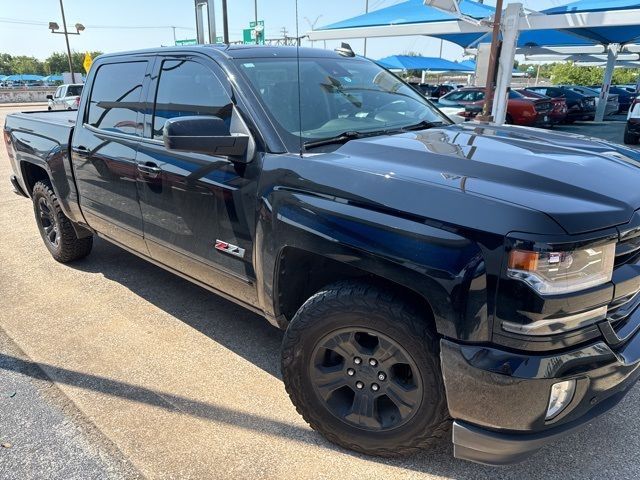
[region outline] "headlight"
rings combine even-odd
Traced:
[[[510,251],[508,262],[508,276],[525,282],[540,294],[553,295],[573,292],[585,289],[611,281],[615,256],[615,242],[594,247],[570,251],[540,252],[516,249]]]

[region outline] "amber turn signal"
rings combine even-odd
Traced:
[[[536,252],[520,250],[512,250],[509,254],[508,267],[513,270],[528,271],[534,271],[537,269],[538,265],[539,254]]]

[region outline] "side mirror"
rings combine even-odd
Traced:
[[[53,100],[53,95],[49,94],[47,96],[46,94],[46,99],[49,100]]]
[[[169,150],[200,153],[213,155],[239,157],[232,160],[245,163],[249,160],[240,159],[247,151],[250,136],[242,134],[231,134],[228,127],[222,119],[216,116],[185,116],[167,120],[163,129],[163,140],[165,147]]]

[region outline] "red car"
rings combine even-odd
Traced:
[[[552,104],[551,99],[531,99],[524,96],[514,90],[510,90],[507,108],[506,123],[525,126],[552,126],[551,116]],[[448,107],[459,106],[464,110],[465,107],[481,107],[484,99],[485,93],[484,88],[478,87],[466,87],[454,91],[442,97],[438,101],[439,105]]]
[[[517,92],[528,98],[536,100],[538,99],[549,100],[552,104],[552,108],[550,114],[549,114],[552,124],[559,124],[565,121],[568,114],[568,109],[566,99],[559,97],[554,98],[525,89],[518,89]]]

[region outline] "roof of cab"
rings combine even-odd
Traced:
[[[216,52],[228,58],[272,58],[276,57],[287,58],[295,58],[299,55],[302,58],[316,58],[320,57],[337,58],[349,58],[341,55],[334,51],[317,48],[286,46],[246,45],[234,45],[216,44],[214,45],[201,45],[161,47],[139,50],[118,52],[101,55],[99,58],[105,58],[117,56],[155,54],[156,53],[173,53],[201,51],[204,53],[211,53]]]

